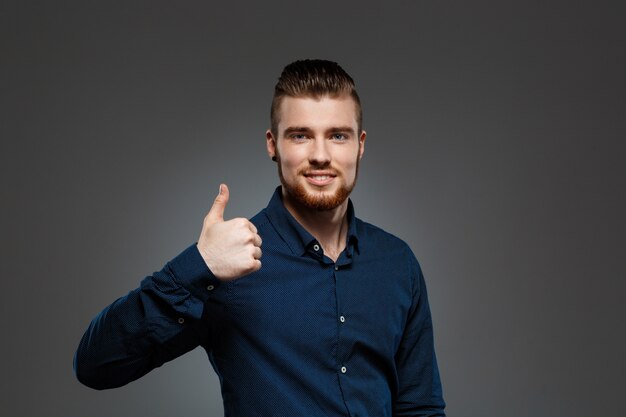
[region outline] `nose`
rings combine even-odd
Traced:
[[[309,164],[317,166],[325,166],[330,164],[331,158],[329,150],[327,141],[323,138],[316,138],[312,143],[312,148],[309,155]]]

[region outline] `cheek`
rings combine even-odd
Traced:
[[[279,153],[282,163],[284,169],[293,169],[298,167],[307,161],[305,152],[298,152],[292,149],[286,149],[282,148]]]
[[[341,160],[341,164],[347,172],[352,172],[356,170],[358,165],[358,154],[354,154],[352,153],[349,155],[345,155]]]
[[[281,154],[280,165],[281,163],[281,169],[284,177],[286,178],[295,177],[296,173],[300,166],[297,162],[297,160],[293,159],[291,155],[287,157]]]

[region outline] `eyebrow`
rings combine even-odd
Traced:
[[[292,127],[288,127],[283,131],[283,135],[286,136],[290,134],[295,133],[309,132],[313,131],[309,128],[305,127],[291,126]]]
[[[355,131],[352,127],[348,126],[337,126],[339,127],[334,127],[327,130],[327,133],[347,133],[351,135],[355,135]]]
[[[326,134],[337,133],[347,133],[353,135],[355,134],[355,130],[349,126],[339,126],[335,127],[331,127],[325,131]],[[292,126],[286,128],[283,132],[283,136],[287,136],[287,135],[295,133],[304,133],[302,132],[308,133],[312,132],[312,129],[307,127]]]

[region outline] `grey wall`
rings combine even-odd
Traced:
[[[364,105],[368,140],[359,183],[353,196],[359,216],[408,240],[421,262],[429,287],[441,371],[450,416],[486,417],[626,415],[626,337],[624,329],[626,173],[625,2],[478,1],[326,2],[190,2],[2,1],[0,7],[1,55],[1,170],[2,378],[0,414],[4,416],[219,416],[222,412],[218,383],[203,352],[197,350],[120,389],[98,393],[82,386],[72,377],[72,353],[91,318],[111,301],[137,286],[140,280],[195,241],[220,181],[228,183],[232,194],[226,216],[251,216],[266,204],[277,181],[275,168],[264,152],[264,137],[273,85],[284,64],[301,57],[320,57],[339,61],[356,79]]]

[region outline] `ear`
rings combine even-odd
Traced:
[[[359,137],[359,159],[361,159],[363,155],[364,151],[366,135],[366,131],[362,130],[362,131]]]
[[[274,158],[276,154],[276,141],[270,129],[269,128],[266,132],[266,145],[268,154],[270,158]]]

